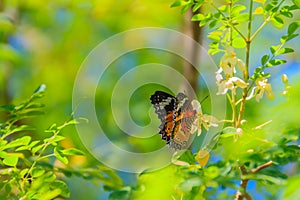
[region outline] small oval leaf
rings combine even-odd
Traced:
[[[3,162],[5,165],[15,167],[17,165],[18,159],[19,159],[17,155],[8,155],[3,161]]]

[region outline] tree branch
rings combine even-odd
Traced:
[[[270,161],[262,165],[258,166],[258,167],[251,170],[250,171],[251,174],[253,174],[261,170],[270,166],[274,164],[274,162],[272,161]]]
[[[244,198],[248,200],[252,200],[251,196],[248,194],[246,190],[249,179],[244,179],[242,178],[240,185],[240,190],[237,191],[235,198],[235,200],[243,200]],[[275,163],[272,161],[270,161],[268,162],[248,171],[246,169],[245,165],[242,165],[239,167],[243,178],[244,175],[257,173],[257,172],[270,166]]]
[[[246,190],[249,179],[244,179],[242,178],[240,185],[240,190],[237,191],[235,198],[235,200],[243,200],[241,199],[246,198],[248,200],[252,200],[251,196],[248,194],[247,194]],[[246,165],[242,165],[239,167],[243,178],[244,174],[245,175],[249,174],[248,173],[245,166]]]

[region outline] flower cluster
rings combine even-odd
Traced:
[[[272,90],[272,87],[270,83],[268,83],[268,79],[264,78],[258,78],[256,81],[256,86],[254,87],[253,88],[250,94],[247,98],[247,100],[248,100],[255,96],[256,97],[256,101],[259,102],[259,101],[263,96],[264,93],[269,100],[273,100],[274,98],[274,94]]]
[[[197,118],[196,118],[192,127],[192,128],[191,132],[193,133],[196,131],[198,131],[198,136],[201,134],[202,130],[202,126],[207,130],[211,127],[217,127],[218,125],[218,120],[213,116],[205,114],[202,113],[202,110],[200,102],[196,100],[193,100],[191,103],[193,107],[197,114]]]
[[[220,69],[216,72],[216,77],[218,88],[218,95],[222,94],[226,94],[228,90],[233,90],[237,87],[242,88],[248,87],[248,83],[239,78],[234,76],[236,72],[236,67],[242,71],[245,71],[245,64],[238,58],[237,58],[235,53],[234,52],[232,47],[228,47],[225,54],[221,59],[220,65]],[[224,76],[223,78],[222,71],[225,77],[224,79]]]
[[[220,66],[219,70],[216,73],[216,83],[218,86],[218,90],[217,94],[219,95],[226,94],[229,90],[233,91],[237,88],[243,88],[241,89],[248,87],[249,83],[247,83],[243,80],[240,78],[235,76],[236,72],[236,68],[238,68],[244,75],[246,68],[244,63],[241,59],[237,58],[235,53],[234,52],[232,47],[228,47],[226,48],[226,52],[224,55],[221,59]],[[256,97],[256,101],[259,101],[263,96],[265,94],[267,98],[271,100],[274,99],[274,95],[272,89],[270,82],[269,84],[267,78],[262,77],[255,80],[255,85],[257,85],[253,87],[251,92],[247,99],[248,100],[255,96]]]

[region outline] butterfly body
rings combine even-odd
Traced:
[[[190,137],[192,125],[196,117],[196,112],[193,108],[190,101],[185,94],[179,93],[175,96],[169,94],[161,91],[156,91],[150,98],[152,104],[153,104],[156,113],[161,121],[159,128],[159,133],[161,136],[171,148],[177,150],[183,149],[188,147],[188,142]]]

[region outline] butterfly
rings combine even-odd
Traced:
[[[159,127],[159,133],[163,141],[164,139],[169,146],[169,147],[178,150],[187,148],[193,124],[196,118],[196,111],[193,107],[190,100],[188,98],[184,93],[179,93],[175,96],[162,91],[156,91],[150,98],[152,104],[159,119],[160,119],[161,123]]]

